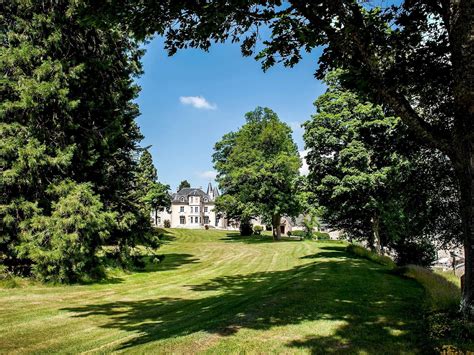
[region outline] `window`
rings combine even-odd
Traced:
[[[195,208],[195,212],[198,213],[199,211],[199,207],[196,206]]]
[[[209,224],[209,217],[208,216],[204,216],[204,224]]]
[[[180,212],[184,212],[184,206],[181,206],[180,208]]]
[[[195,223],[199,223],[198,217],[195,217]]]
[[[160,224],[161,222],[161,218],[159,217],[157,217],[157,224]]]
[[[208,212],[208,207],[206,207],[208,206],[204,207],[204,212]]]
[[[193,222],[193,217],[189,217],[189,220],[192,225]]]
[[[185,217],[184,216],[180,216],[180,224],[185,224]]]
[[[184,197],[181,197],[180,200],[182,202],[184,202]]]

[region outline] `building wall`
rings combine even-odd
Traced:
[[[174,204],[171,205],[171,213],[164,211],[158,212],[158,217],[156,222],[155,219],[155,215],[152,211],[151,218],[154,224],[159,227],[164,227],[164,220],[169,220],[172,228],[200,228],[207,224],[212,228],[228,228],[225,219],[221,218],[216,222],[216,218],[217,218],[213,203],[202,203],[201,199],[194,196],[190,196],[196,199],[190,199],[184,203]],[[185,224],[181,224],[180,216],[184,217]],[[205,223],[206,221],[207,216],[209,223]]]
[[[188,199],[181,203],[173,203],[171,207],[171,214],[166,211],[157,212],[158,220],[155,224],[155,214],[152,212],[151,218],[154,224],[159,227],[164,227],[164,221],[169,220],[171,224],[171,228],[202,228],[207,224],[212,228],[225,229],[238,229],[238,225],[230,225],[225,218],[219,218],[216,224],[216,213],[214,203],[210,202],[204,203],[199,196],[189,196]],[[302,230],[305,228],[300,224],[293,224],[291,218],[283,217],[280,225],[284,227],[284,235],[291,231]],[[319,231],[324,231],[329,233],[331,239],[339,239],[343,231],[328,229],[324,223]],[[253,225],[260,225],[265,228],[263,221],[258,217],[251,219]],[[185,223],[181,225],[180,218],[183,215]],[[205,217],[209,217],[209,223],[205,222]],[[198,222],[195,221],[197,216]]]
[[[183,207],[185,210],[187,206],[183,203],[184,204],[173,204],[171,207],[171,218],[170,223],[171,221],[171,227],[176,228],[180,223],[180,216],[185,215],[185,212],[180,212],[180,208]]]
[[[153,224],[159,227],[163,227],[164,225],[164,221],[166,220],[170,220],[171,223],[171,214],[169,213],[165,210],[166,211],[159,211],[157,214],[157,220],[155,220],[155,214],[153,211],[151,215],[152,221]]]

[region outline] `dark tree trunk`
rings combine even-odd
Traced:
[[[371,234],[370,231],[367,230],[367,236],[368,234],[367,242],[367,246],[372,252],[376,252],[374,236],[373,230]]]
[[[465,256],[465,270],[463,286],[463,294],[461,304],[461,310],[466,318],[474,320],[474,207],[473,197],[474,189],[474,121],[474,63],[473,59],[474,47],[474,12],[472,8],[472,1],[464,0],[452,0],[451,7],[450,27],[448,31],[452,52],[453,74],[454,79],[453,84],[454,106],[455,110],[454,135],[452,144],[454,152],[450,156],[454,163],[460,187],[461,201],[461,211],[463,231],[463,240]]]
[[[382,255],[383,255],[383,249],[380,236],[380,222],[379,215],[375,214],[372,220],[373,237],[374,245],[374,249],[377,254]]]
[[[273,239],[279,241],[277,240],[281,240],[281,233],[280,226],[281,218],[280,214],[276,214],[272,216],[273,232]]]
[[[457,173],[459,181],[461,196],[461,210],[463,233],[463,239],[465,258],[465,270],[463,286],[463,294],[461,304],[462,311],[465,317],[472,320],[474,319],[474,193],[474,165],[473,142],[464,144],[463,150],[462,159],[457,165]]]

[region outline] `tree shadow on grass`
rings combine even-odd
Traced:
[[[314,259],[335,258],[354,259],[352,255],[345,252],[345,246],[343,245],[336,245],[332,246],[324,245],[326,246],[321,246],[319,247],[320,251],[316,252],[317,253],[306,255],[299,258],[301,259]]]
[[[168,229],[160,228],[155,228],[156,233],[159,235],[160,241],[163,244],[167,244],[171,242],[176,240],[176,237],[172,231]]]
[[[124,282],[124,279],[119,277],[111,276],[106,276],[108,277],[98,279],[94,279],[82,280],[77,283],[80,285],[108,285],[119,284]]]
[[[347,257],[347,254],[342,251],[336,252],[330,252],[322,251],[320,252],[300,257],[300,259],[322,259],[330,257]]]
[[[229,243],[238,242],[249,244],[275,243],[272,236],[266,235],[262,235],[242,236],[238,233],[227,233],[225,237],[220,239],[221,240]],[[300,242],[300,240],[293,238],[286,237],[282,237],[282,239],[277,243],[286,242]]]
[[[170,253],[158,255],[163,258],[161,262],[154,262],[151,260],[157,256],[152,255],[143,257],[145,264],[145,268],[139,268],[134,270],[134,272],[147,272],[168,271],[176,269],[189,264],[195,264],[200,262],[198,258],[191,254],[181,253]]]
[[[258,272],[246,275],[236,275],[213,278],[209,282],[186,286],[203,297],[197,299],[163,298],[86,305],[65,310],[74,313],[73,317],[88,317],[107,316],[108,321],[101,327],[122,330],[136,335],[133,339],[128,338],[119,346],[123,349],[169,338],[183,336],[200,331],[217,334],[223,337],[234,336],[241,329],[269,330],[277,326],[294,325],[310,321],[320,321],[314,325],[314,335],[297,337],[284,345],[289,348],[305,349],[313,353],[324,353],[328,352],[347,353],[363,352],[371,354],[411,352],[416,353],[427,349],[427,344],[423,343],[424,336],[420,321],[421,304],[423,291],[415,282],[387,274],[363,260],[350,258],[341,260],[339,251],[333,249],[325,258],[284,271]],[[329,323],[334,326],[328,331],[319,332],[319,327]]]

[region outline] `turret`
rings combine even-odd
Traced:
[[[207,188],[207,192],[206,192],[208,196],[212,199],[214,199],[214,190],[210,181]]]

